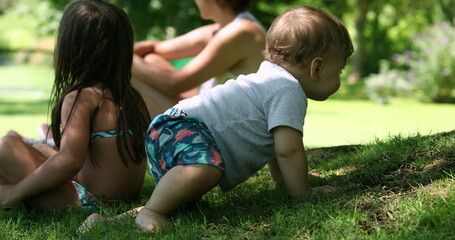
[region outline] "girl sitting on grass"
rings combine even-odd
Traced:
[[[19,207],[24,205],[43,210],[79,205],[87,207],[95,207],[99,204],[111,200],[132,199],[138,197],[143,185],[146,169],[144,146],[144,134],[150,120],[145,104],[137,91],[130,85],[134,38],[132,26],[125,12],[120,8],[99,0],[85,0],[71,3],[65,10],[60,24],[55,51],[55,80],[51,98],[53,105],[51,126],[57,150],[41,145],[30,146],[15,136],[7,135],[0,140],[0,207]]]

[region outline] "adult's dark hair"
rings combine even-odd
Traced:
[[[149,115],[145,104],[139,93],[130,85],[134,38],[133,28],[127,15],[122,9],[114,5],[98,0],[84,0],[70,3],[65,10],[60,23],[54,54],[55,80],[50,102],[54,104],[51,117],[52,121],[51,126],[56,146],[60,147],[61,136],[65,129],[61,129],[61,115],[64,96],[73,91],[77,91],[76,99],[72,107],[68,120],[72,117],[74,108],[78,100],[82,89],[101,83],[104,90],[109,89],[112,94],[112,100],[118,105],[117,128],[120,132],[129,130],[133,132],[133,137],[117,137],[117,146],[123,162],[127,167],[129,159],[136,163],[141,162],[145,155],[144,144],[144,133],[150,121]],[[91,117],[91,129],[104,96],[102,96]],[[92,162],[97,165],[93,158]]]
[[[237,14],[248,10],[251,0],[217,0],[220,5],[223,6],[224,4],[228,4],[232,7],[233,11]]]

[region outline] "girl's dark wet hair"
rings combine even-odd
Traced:
[[[220,5],[223,6],[223,4],[228,4],[232,7],[233,11],[237,14],[248,10],[251,0],[217,0]]]
[[[66,130],[60,128],[62,121],[61,117],[63,100],[67,94],[73,91],[77,91],[76,99],[67,120],[69,121],[73,113],[74,107],[79,98],[82,89],[101,83],[103,89],[109,89],[112,94],[114,102],[118,105],[117,130],[123,131],[132,130],[134,137],[117,137],[117,147],[125,165],[130,160],[136,163],[141,162],[145,155],[144,146],[144,133],[150,121],[146,106],[140,95],[130,84],[134,38],[133,28],[127,15],[122,9],[114,5],[98,0],[83,0],[70,3],[65,10],[60,23],[54,55],[55,80],[50,104],[54,104],[51,117],[53,121],[51,125],[56,145],[60,147],[61,134]],[[97,107],[93,112],[91,118],[91,129],[104,96],[102,96]]]

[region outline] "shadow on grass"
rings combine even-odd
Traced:
[[[233,190],[223,194],[218,188],[214,189],[195,205],[178,211],[172,218],[172,226],[157,233],[156,238],[179,239],[197,238],[219,239],[267,239],[271,238],[284,239],[292,239],[298,236],[311,236],[312,231],[326,231],[328,225],[332,231],[343,231],[343,225],[334,225],[335,220],[342,222],[349,222],[366,232],[364,236],[375,233],[377,227],[394,230],[394,219],[388,216],[391,210],[384,206],[395,199],[404,199],[414,194],[413,188],[429,185],[436,180],[453,177],[455,170],[455,131],[427,136],[403,137],[399,136],[369,145],[345,146],[308,150],[310,169],[323,174],[323,178],[309,180],[312,186],[331,184],[340,190],[334,194],[314,195],[299,199],[290,199],[283,187],[277,187],[270,179],[267,169],[262,169],[249,180]],[[146,238],[150,236],[140,232],[134,224],[134,217],[128,220],[104,227],[93,235],[87,235],[87,240],[93,236],[125,234],[131,234],[130,238]],[[38,228],[51,225],[53,221],[74,223],[63,230],[67,236],[74,236],[75,229],[87,214],[73,214],[76,220],[68,221],[67,211],[63,211],[49,217],[41,216],[31,223]],[[152,184],[148,181],[141,196],[142,205],[148,200],[153,189]],[[139,206],[139,202],[119,208],[117,213]],[[352,217],[346,220],[343,216],[360,212],[363,217]],[[133,230],[111,231],[114,229],[131,229]],[[424,214],[432,215],[430,210]],[[347,232],[357,228],[351,227]]]
[[[418,136],[405,138],[397,136],[384,142],[378,142],[372,145],[356,147],[358,151],[351,154],[342,155],[341,158],[334,162],[329,164],[331,169],[344,169],[346,174],[333,175],[327,179],[329,182],[333,182],[340,186],[344,186],[345,190],[355,192],[361,189],[379,187],[384,190],[403,191],[407,191],[415,187],[422,186],[429,184],[436,180],[449,177],[448,173],[455,172],[455,130],[428,136]],[[315,156],[314,161],[326,162],[329,160]],[[332,151],[329,155],[334,156]]]
[[[255,182],[247,182],[230,192],[223,194],[217,191],[209,195],[209,199],[205,199],[192,209],[185,209],[177,214],[176,219],[187,221],[189,226],[193,222],[208,224],[204,229],[210,229],[211,236],[217,235],[235,237],[238,232],[259,234],[265,237],[279,236],[286,230],[275,229],[271,224],[282,215],[286,218],[295,218],[301,222],[295,225],[302,227],[309,225],[320,226],[312,220],[300,218],[311,214],[312,210],[322,220],[321,214],[326,216],[329,221],[330,210],[323,212],[316,212],[322,209],[338,209],[340,205],[345,206],[336,213],[346,211],[354,211],[357,207],[367,211],[375,219],[376,223],[391,220],[385,217],[381,221],[381,216],[386,214],[384,207],[386,201],[400,197],[404,197],[415,194],[413,190],[420,187],[424,187],[438,180],[449,178],[455,173],[455,129],[454,131],[427,136],[418,136],[405,138],[398,136],[386,141],[368,145],[343,146],[308,150],[309,161],[322,166],[318,169],[329,174],[324,178],[310,180],[311,186],[318,186],[328,184],[335,186],[339,191],[334,194],[315,196],[299,199],[289,199],[284,188],[275,186],[270,180],[268,174],[264,169],[254,176]],[[367,224],[358,223],[368,231],[373,231],[374,227]],[[170,234],[175,229],[171,229],[163,234]],[[235,230],[224,228],[231,225]],[[200,235],[208,233],[200,230]]]
[[[19,99],[21,100],[4,99],[0,99],[0,115],[21,115],[48,114],[48,100],[27,100]]]

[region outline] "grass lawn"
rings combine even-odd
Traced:
[[[179,211],[173,215],[169,226],[160,230],[155,236],[142,232],[135,226],[133,216],[113,222],[96,225],[91,232],[77,235],[76,230],[81,223],[91,212],[74,208],[38,214],[31,214],[25,210],[0,212],[0,239],[325,239],[455,239],[455,131],[443,135],[400,137],[393,137],[385,141],[378,141],[354,149],[341,149],[330,151],[309,151],[310,170],[323,174],[321,178],[309,180],[312,186],[330,184],[339,190],[335,193],[324,195],[314,195],[299,199],[289,199],[284,188],[273,183],[266,169],[260,171],[242,185],[226,193],[216,188],[205,195],[196,205]],[[153,190],[151,178],[148,174],[140,202],[119,205],[113,208],[99,210],[103,215],[110,216],[145,203]]]
[[[316,147],[368,143],[378,139],[384,139],[391,136],[400,134],[406,136],[418,133],[423,134],[428,134],[455,129],[455,104],[424,104],[411,99],[396,99],[392,104],[382,106],[367,100],[342,100],[335,94],[334,98],[323,102],[309,101],[308,112],[304,129],[304,140],[306,147]],[[0,135],[4,135],[8,130],[13,129],[30,137],[38,137],[37,129],[41,123],[47,122],[48,111],[47,104],[53,81],[53,72],[49,67],[7,66],[0,66],[0,117]]]
[[[416,101],[412,99],[396,99],[391,105],[378,105],[371,101],[361,100],[350,100],[330,99],[323,102],[310,101],[304,131],[304,141],[307,147],[326,146],[369,143],[377,139],[386,139],[390,136],[401,135],[408,136],[418,133],[426,135],[443,131],[449,131],[455,129],[455,104],[427,104]]]
[[[320,173],[322,177],[309,180],[312,186],[330,184],[338,189],[337,193],[326,195],[314,195],[299,199],[288,199],[284,188],[273,183],[266,169],[261,170],[246,182],[228,193],[223,193],[217,188],[206,194],[198,204],[178,212],[172,218],[172,224],[152,236],[137,229],[132,218],[96,226],[89,234],[77,234],[76,229],[91,212],[75,208],[38,214],[32,214],[26,210],[12,211],[0,211],[0,239],[455,239],[455,134],[453,120],[455,116],[455,105],[435,104],[425,104],[407,99],[399,99],[387,106],[380,106],[365,100],[342,100],[336,97],[324,102],[310,101],[304,131],[304,141],[307,148],[354,144],[363,144],[354,148],[334,148],[308,151],[310,171]],[[47,99],[52,83],[52,73],[47,67],[0,67],[0,135],[12,128],[33,137],[38,136],[37,129],[40,124],[47,121]],[[99,210],[103,215],[110,216],[145,203],[153,190],[153,178],[148,174],[141,198],[137,202],[117,204],[112,208]],[[433,134],[441,131],[452,131],[444,134]]]
[[[53,72],[49,67],[39,66],[0,66],[0,135],[4,135],[9,130],[13,129],[27,136],[35,138],[39,136],[38,129],[39,125],[47,122],[47,106],[49,97],[53,82]]]

